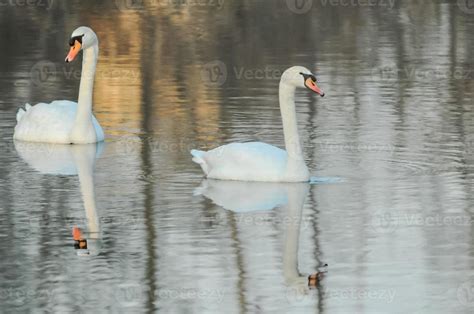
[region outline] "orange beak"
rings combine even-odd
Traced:
[[[324,97],[325,94],[324,93],[316,84],[311,78],[307,78],[305,82],[305,86],[309,89],[320,95],[322,97]]]
[[[81,49],[81,44],[80,42],[76,40],[73,46],[71,46],[70,50],[67,56],[66,57],[65,62],[69,62],[73,61]]]

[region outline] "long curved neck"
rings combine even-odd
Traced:
[[[285,82],[281,80],[279,90],[279,97],[280,109],[282,117],[283,127],[285,142],[286,150],[290,158],[297,159],[303,159],[303,156],[298,133],[296,114],[295,105],[295,87],[285,83]]]
[[[98,55],[98,44],[88,48],[83,51],[83,57],[81,77],[79,92],[77,113],[76,114],[75,123],[72,132],[78,134],[84,134],[85,130],[92,126],[92,104],[94,80]]]

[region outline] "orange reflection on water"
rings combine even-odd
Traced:
[[[142,39],[139,33],[140,18],[138,14],[127,14],[119,13],[112,19],[104,19],[99,16],[93,16],[89,23],[97,32],[100,44],[100,49],[95,82],[94,95],[94,110],[98,119],[106,130],[108,136],[116,136],[139,132],[142,118],[141,106],[142,100],[142,74],[141,69]]]

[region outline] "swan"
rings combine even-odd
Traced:
[[[201,166],[207,178],[226,180],[280,182],[306,182],[310,180],[309,172],[304,160],[298,134],[295,105],[295,92],[297,87],[306,87],[324,98],[324,93],[316,84],[316,78],[306,67],[295,66],[286,70],[281,77],[279,88],[279,99],[283,125],[286,151],[271,145],[261,142],[233,143],[218,147],[209,151],[191,150],[192,160]]]
[[[39,143],[19,141],[14,141],[15,148],[21,158],[33,169],[43,174],[66,176],[76,175],[78,176],[88,230],[84,232],[74,225],[72,232],[75,243],[76,254],[79,256],[91,256],[99,254],[101,246],[101,230],[99,217],[97,211],[94,182],[94,173],[95,163],[103,150],[104,142],[82,145],[63,145],[47,143]]]
[[[83,57],[81,77],[79,92],[78,103],[65,100],[57,100],[50,103],[39,103],[34,106],[26,104],[25,109],[20,108],[16,116],[17,122],[14,133],[14,139],[23,141],[65,144],[83,144],[99,142],[104,140],[104,133],[99,123],[92,113],[92,103],[94,78],[99,49],[98,46],[98,39],[93,30],[88,27],[82,26],[73,31],[69,43],[71,47],[65,61],[69,62],[73,61],[80,51],[83,50]]]

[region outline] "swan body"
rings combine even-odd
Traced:
[[[18,111],[14,139],[32,142],[55,143],[72,143],[70,135],[74,124],[77,112],[78,103],[66,100],[57,100],[50,103],[39,103],[34,106],[26,105],[25,110],[21,109]],[[85,133],[82,137],[84,143],[92,143],[104,140],[104,133],[99,123],[94,116],[91,117],[93,127],[92,132]]]
[[[99,123],[92,113],[92,101],[94,78],[98,54],[98,40],[96,34],[88,27],[81,26],[72,33],[70,43],[71,48],[65,62],[71,62],[78,55],[79,51],[83,51],[83,57],[81,79],[79,92],[78,103],[65,100],[57,100],[50,103],[40,103],[34,106],[26,104],[25,109],[20,108],[16,116],[17,120],[17,124],[15,128],[14,139],[23,141],[66,144],[85,144],[99,142],[104,140],[104,133]]]
[[[247,143],[233,143],[221,146],[207,152],[196,150],[192,150],[193,160],[201,166],[207,178],[225,180],[253,181],[276,182],[301,182],[309,180],[309,172],[303,161],[290,158],[285,150],[262,142],[249,142]]]
[[[192,150],[193,161],[200,165],[207,178],[225,180],[276,182],[307,182],[310,178],[309,172],[304,160],[298,134],[294,98],[296,87],[306,87],[324,97],[324,94],[315,83],[316,79],[307,68],[296,66],[285,71],[282,76],[279,89],[280,108],[282,116],[286,150],[261,142],[237,143],[228,144],[208,151]]]

